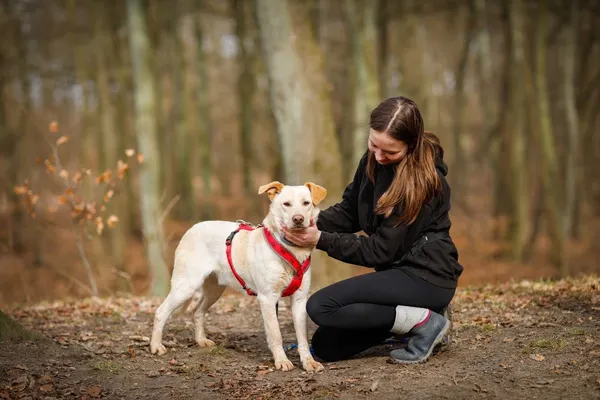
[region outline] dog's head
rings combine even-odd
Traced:
[[[316,220],[320,211],[318,205],[326,196],[326,189],[312,182],[308,182],[303,185],[295,186],[288,186],[276,181],[259,187],[258,194],[266,193],[271,201],[270,212],[278,226],[282,224],[289,229],[302,229],[307,228],[310,224],[311,220]]]

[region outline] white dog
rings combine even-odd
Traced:
[[[260,305],[268,345],[273,356],[276,369],[288,371],[294,368],[285,353],[275,307],[282,296],[291,296],[291,307],[300,358],[304,369],[308,371],[322,370],[323,366],[314,360],[310,352],[307,337],[306,306],[311,280],[310,258],[313,248],[300,248],[284,240],[281,230],[282,224],[289,229],[306,229],[312,220],[316,221],[319,213],[318,204],[326,197],[326,189],[311,182],[301,186],[286,186],[276,181],[259,187],[258,194],[267,193],[271,202],[268,214],[261,225],[256,227],[225,221],[208,221],[197,223],[184,234],[176,250],[170,292],[156,312],[150,347],[153,354],[165,354],[166,350],[162,343],[162,334],[166,322],[173,312],[182,307],[184,303],[191,302],[189,309],[194,309],[195,338],[200,347],[211,347],[215,344],[205,336],[204,318],[207,311],[219,298],[227,286],[256,296]]]

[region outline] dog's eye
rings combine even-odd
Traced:
[[[283,205],[287,207],[290,207],[291,205],[291,203],[289,202],[284,202]]]
[[[304,206],[306,206],[310,205],[310,202],[308,201],[304,201],[303,205],[304,203]]]

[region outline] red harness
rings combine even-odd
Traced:
[[[241,230],[251,231],[257,228],[263,227],[264,236],[271,248],[291,266],[294,270],[294,277],[286,289],[282,293],[282,297],[286,297],[292,295],[300,286],[302,282],[303,276],[310,267],[311,258],[310,256],[301,264],[290,251],[285,248],[272,234],[265,226],[255,226],[245,223],[240,223],[237,229],[232,232],[226,240],[226,251],[228,262],[232,272],[247,294],[256,297],[256,293],[247,287],[246,283],[236,271],[234,267],[231,254],[232,242],[234,236]]]

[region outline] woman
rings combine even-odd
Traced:
[[[331,361],[345,359],[382,342],[390,333],[408,336],[407,347],[390,352],[391,361],[407,364],[425,361],[449,331],[451,323],[443,314],[453,298],[462,267],[458,261],[458,252],[449,234],[450,189],[446,180],[447,168],[443,160],[443,150],[436,135],[424,131],[422,116],[413,101],[404,97],[394,97],[384,101],[371,112],[368,149],[359,164],[353,180],[346,188],[340,202],[322,211],[316,224],[301,232],[286,231],[286,238],[297,245],[314,245],[332,257],[347,263],[373,268],[376,272],[350,278],[321,289],[310,297],[307,306],[308,315],[319,326],[312,339],[313,352],[322,360]],[[362,230],[367,236],[354,234]]]

